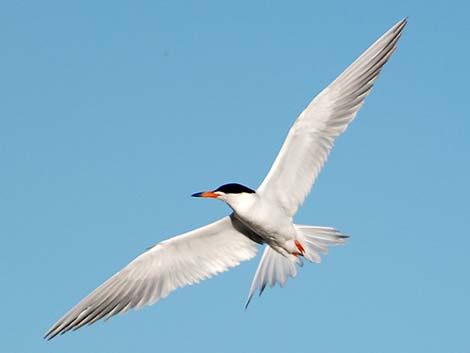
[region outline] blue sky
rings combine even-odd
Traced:
[[[0,7],[1,74],[0,87],[0,213],[2,297],[2,353],[171,351],[176,352],[469,352],[468,319],[470,314],[469,237],[470,120],[468,92],[470,52],[469,4],[462,2],[398,1],[379,4],[375,1],[221,2],[142,1],[130,2],[3,1]],[[407,14],[411,18],[398,48],[355,121],[337,143],[307,202],[295,218],[297,223],[333,226],[352,236],[347,247],[334,248],[321,265],[308,264],[286,288],[269,290],[245,312],[242,308],[259,258],[197,286],[181,289],[154,306],[102,322],[48,342],[42,340],[43,332],[76,302],[153,243],[202,225],[229,213],[221,202],[190,198],[191,193],[234,181],[256,188],[266,174],[292,122],[309,101],[382,33]]]

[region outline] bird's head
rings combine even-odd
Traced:
[[[193,197],[214,198],[219,199],[226,202],[232,208],[236,207],[239,203],[251,198],[251,197],[257,193],[253,190],[243,185],[236,183],[228,183],[230,184],[225,184],[212,191],[199,192],[192,195]]]

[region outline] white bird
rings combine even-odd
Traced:
[[[296,277],[298,265],[302,265],[302,258],[312,262],[320,263],[320,254],[327,254],[327,246],[345,244],[344,236],[333,228],[293,224],[293,217],[311,189],[314,182],[327,158],[335,140],[355,117],[383,67],[392,54],[406,22],[406,18],[397,23],[370,47],[312,101],[296,120],[268,174],[256,191],[239,184],[226,184],[212,191],[197,193],[191,196],[221,199],[234,211],[230,215],[203,227],[158,243],[142,254],[105,282],[70,310],[48,330],[44,337],[48,339],[64,333],[129,310],[152,304],[168,295],[177,288],[193,284],[236,266],[256,255],[259,244],[266,244],[260,263],[254,277],[248,296],[247,305],[258,287],[262,293],[268,283],[272,287],[278,282],[283,288],[289,276]]]

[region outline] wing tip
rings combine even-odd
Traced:
[[[409,18],[409,16],[406,16],[399,21],[392,27],[391,31],[398,32],[402,32],[403,28],[407,25]]]
[[[42,338],[45,340],[49,341],[51,340],[58,335],[58,332],[54,332],[54,330],[50,329],[50,330],[46,332]]]
[[[250,294],[244,306],[244,308],[245,312],[246,312],[251,301],[253,296],[253,294]]]

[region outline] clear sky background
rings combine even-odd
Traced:
[[[1,353],[100,352],[359,352],[470,352],[469,332],[470,164],[469,115],[470,9],[467,2],[396,1],[197,2],[167,1],[3,1],[0,6],[0,189]],[[353,124],[338,141],[308,200],[295,218],[297,223],[333,226],[352,236],[347,246],[333,249],[320,265],[307,264],[297,278],[254,299],[247,312],[242,308],[259,258],[199,285],[181,289],[156,305],[102,322],[47,342],[41,339],[45,331],[74,304],[149,246],[168,237],[204,225],[230,212],[222,202],[190,198],[190,194],[234,181],[256,188],[270,167],[292,122],[311,99],[389,27],[406,15],[411,17],[399,46]]]

